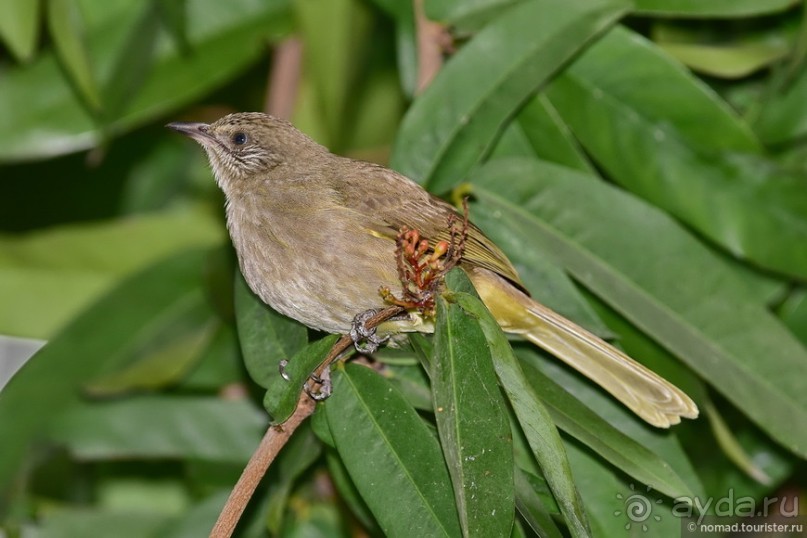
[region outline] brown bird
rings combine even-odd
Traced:
[[[243,275],[254,293],[272,308],[315,329],[344,334],[351,331],[356,314],[385,306],[378,289],[383,285],[393,290],[400,288],[395,256],[396,236],[404,225],[435,242],[449,239],[447,219],[456,210],[401,174],[383,167],[334,155],[285,121],[260,113],[235,113],[211,123],[172,123],[167,126],[193,138],[204,148],[218,184],[226,196],[227,223]],[[696,404],[678,388],[601,339],[530,298],[508,258],[479,229],[471,224],[459,266],[466,272],[483,301],[505,331],[522,336],[561,359],[603,387],[644,420],[663,428],[698,415]],[[388,322],[378,329],[388,332],[433,330],[431,323],[413,312],[409,319]]]

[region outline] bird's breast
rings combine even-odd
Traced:
[[[343,212],[336,208],[313,208],[309,211],[294,210],[265,212],[243,211],[231,206],[228,210],[228,226],[244,277],[254,293],[275,310],[318,330],[343,333],[349,330],[354,316],[368,309],[385,306],[378,290],[382,285],[396,290],[398,286],[393,241],[375,236],[364,230],[349,212]]]

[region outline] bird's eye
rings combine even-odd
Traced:
[[[247,135],[242,132],[238,132],[233,135],[232,140],[234,144],[239,145],[244,145],[247,141]]]

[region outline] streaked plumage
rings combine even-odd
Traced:
[[[284,121],[259,113],[240,113],[227,116],[212,124],[171,124],[173,128],[193,137],[205,149],[218,184],[227,196],[227,221],[242,271],[252,290],[272,308],[313,328],[336,333],[348,333],[356,313],[385,306],[378,291],[382,285],[394,291],[400,288],[394,255],[396,234],[404,224],[434,241],[448,238],[447,218],[455,209],[407,178],[385,167],[335,156]],[[554,354],[602,386],[649,423],[662,427],[680,422],[680,417],[697,417],[697,407],[682,391],[602,340],[529,298],[508,258],[477,228],[471,225],[461,263],[485,303],[506,331],[521,335]],[[388,331],[431,331],[431,324],[419,319],[385,324]]]

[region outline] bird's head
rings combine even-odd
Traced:
[[[206,152],[217,181],[222,189],[228,194],[245,182],[257,177],[265,179],[272,176],[272,172],[280,166],[291,164],[297,161],[308,161],[313,157],[328,151],[285,121],[263,113],[250,112],[229,114],[211,124],[178,122],[166,126],[191,137],[203,147]]]

